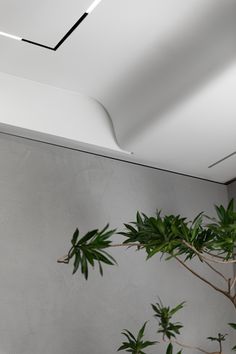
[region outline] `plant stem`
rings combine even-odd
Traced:
[[[196,248],[189,244],[185,241],[183,241],[184,244],[195,252],[204,263],[225,280],[228,284],[228,291],[226,291],[216,286],[212,283],[203,277],[191,268],[185,264],[186,263],[179,258],[180,257],[174,256],[174,257],[178,262],[194,275],[214,289],[218,292],[223,293],[221,294],[225,295],[234,305],[236,309],[236,294],[232,295],[231,297],[231,292],[236,283],[236,275],[232,282],[231,283],[231,279],[227,279],[223,274],[216,269],[210,264],[209,264],[208,260],[212,262],[218,263],[222,264],[222,263],[226,264],[231,263],[236,263],[236,260],[226,261],[216,260],[210,259],[206,257],[196,249]],[[125,247],[129,248],[132,247],[136,247],[139,249],[146,247],[146,245],[145,244],[135,243],[123,243],[119,244],[112,244],[107,247],[107,248],[114,247]],[[68,254],[60,258],[56,261],[59,263],[69,264],[69,258]]]
[[[211,256],[212,257],[218,258],[222,260],[226,259],[222,256],[217,255],[210,252],[205,249],[204,248],[204,253],[205,253]]]
[[[222,343],[220,339],[220,334],[219,336],[219,352],[222,353]]]
[[[184,240],[183,239],[182,243],[193,251],[201,258],[204,260],[215,263],[224,264],[231,264],[236,263],[236,260],[233,259],[227,260],[213,259],[215,258],[219,258],[212,255],[211,257],[213,258],[210,258],[206,256],[202,253],[198,251],[195,247],[191,245],[187,242]]]
[[[224,295],[228,298],[229,298],[231,302],[235,305],[233,298],[232,298],[228,292],[224,290],[219,288],[203,277],[196,272],[191,268],[184,263],[181,259],[176,256],[175,255],[175,259],[183,266],[189,271],[204,282],[214,289],[218,292],[222,293]]]
[[[172,343],[174,343],[178,345],[183,348],[192,349],[198,350],[199,351],[205,354],[212,354],[209,352],[205,351],[205,350],[198,347],[196,347],[184,344],[179,342],[175,340],[176,341],[172,341]]]
[[[68,264],[69,263],[69,259],[68,254],[67,255],[63,255],[65,256],[59,258],[58,260],[57,258],[57,263],[61,263]]]
[[[143,248],[147,245],[136,243],[122,243],[120,244],[112,244],[107,247],[107,248],[120,247],[126,247],[128,248],[133,247],[137,247],[139,249]],[[61,257],[56,261],[59,263],[63,263],[68,264],[69,262],[69,258],[68,254]]]
[[[227,283],[228,281],[228,280],[221,272],[216,269],[209,263],[205,260],[204,259],[204,263],[216,273],[222,277]]]
[[[127,248],[132,247],[136,247],[141,248],[145,247],[145,245],[137,243],[125,243],[127,244],[122,243],[120,244],[112,244],[108,247],[110,248],[111,247],[129,247]]]
[[[236,274],[234,278],[232,281],[231,286],[231,290],[235,287],[236,283]]]

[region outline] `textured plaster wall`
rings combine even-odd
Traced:
[[[181,176],[51,146],[22,139],[0,135],[0,224],[1,228],[0,249],[0,354],[114,354],[121,341],[120,331],[126,327],[136,332],[144,321],[150,319],[148,326],[148,337],[155,338],[156,329],[150,305],[159,295],[166,304],[174,305],[184,299],[189,303],[179,316],[179,320],[185,322],[184,337],[186,342],[207,347],[206,337],[220,332],[225,333],[227,323],[233,320],[232,307],[224,298],[213,291],[189,274],[173,261],[167,263],[156,257],[145,263],[145,255],[131,250],[114,249],[113,254],[119,262],[119,267],[106,268],[102,279],[98,274],[97,270],[91,273],[87,283],[79,274],[71,276],[71,267],[57,264],[56,259],[68,250],[70,238],[77,225],[84,232],[95,227],[102,227],[108,220],[112,227],[122,227],[122,222],[132,221],[137,210],[150,214],[155,213],[156,208],[162,208],[164,213],[180,213],[191,218],[202,210],[214,215],[213,204],[218,203],[226,203],[228,198],[226,186]],[[209,271],[202,266],[197,267],[205,275]],[[225,354],[229,353],[230,342]],[[195,353],[189,349],[186,353]],[[165,351],[160,347],[160,354]],[[156,350],[149,351],[154,354]]]
[[[236,181],[232,182],[232,183],[228,185],[228,189],[229,199],[234,198],[236,201]]]
[[[236,181],[235,181],[233,182],[232,183],[228,185],[228,193],[229,199],[235,198],[234,199],[236,204]],[[234,269],[235,275],[236,273],[236,266],[235,264]]]

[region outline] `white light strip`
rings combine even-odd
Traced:
[[[95,0],[90,6],[87,10],[86,13],[90,14],[99,4],[102,0]]]
[[[16,40],[20,41],[23,39],[17,36],[13,35],[3,32],[0,31],[0,35],[6,37]]]

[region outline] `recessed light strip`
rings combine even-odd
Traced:
[[[102,0],[95,0],[90,6],[87,10],[86,12],[89,14],[97,7]]]
[[[6,37],[20,41],[23,39],[17,36],[13,35],[0,31],[0,35]]]
[[[86,11],[79,19],[70,29],[65,35],[57,44],[55,47],[50,47],[46,45],[36,42],[22,38],[21,37],[10,34],[0,31],[0,36],[8,37],[9,38],[20,41],[26,42],[33,45],[45,48],[46,49],[56,51],[72,33],[83,21],[99,4],[102,0],[95,0],[89,7]]]

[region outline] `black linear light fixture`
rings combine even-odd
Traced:
[[[40,43],[25,39],[18,36],[17,36],[3,32],[0,31],[0,35],[6,37],[16,40],[26,42],[32,45],[42,47],[49,50],[56,51],[72,33],[83,21],[98,5],[102,0],[95,0],[78,20],[69,30],[63,37],[56,45],[55,47],[50,47]]]

